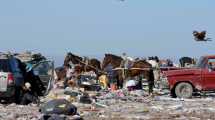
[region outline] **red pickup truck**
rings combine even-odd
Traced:
[[[196,66],[192,68],[187,69],[183,69],[166,71],[165,70],[164,74],[167,80],[171,91],[171,95],[174,97],[184,98],[188,98],[192,97],[193,93],[199,91],[215,91],[215,55],[211,55],[209,56],[202,56],[199,60]]]

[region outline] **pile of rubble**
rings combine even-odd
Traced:
[[[159,92],[159,90],[155,91],[155,94],[151,96],[148,96],[148,92],[144,90],[139,90],[129,91],[125,89],[118,90],[114,91],[105,90],[97,91],[86,91],[79,89],[72,89],[68,88],[66,89],[62,89],[59,86],[51,91],[49,95],[40,99],[41,102],[40,105],[36,105],[32,104],[25,106],[13,104],[7,105],[0,105],[0,119],[15,120],[13,119],[24,120],[29,120],[46,119],[47,116],[52,117],[56,119],[58,118],[64,120],[77,120],[81,119],[92,120],[137,120],[141,119],[148,120],[156,120],[160,119],[165,120],[167,119],[176,120],[193,119],[191,120],[211,119],[215,119],[215,114],[214,116],[215,108],[215,98],[213,97],[201,98],[197,97],[192,99],[182,99],[172,98],[167,94],[160,94],[166,92]],[[52,114],[53,109],[44,107],[54,103],[49,101],[59,101],[66,101],[72,105],[71,109],[74,114],[69,114],[65,111],[61,113],[58,111],[59,115],[58,113]],[[58,105],[64,108],[69,108],[64,105]],[[51,113],[50,114],[46,114],[47,110]],[[42,111],[41,109],[47,109]]]
[[[138,120],[142,119],[147,120],[164,120],[168,119],[175,120],[182,120],[186,119],[199,120],[205,119],[209,120],[215,119],[215,114],[214,116],[215,108],[215,98],[213,95],[206,98],[202,98],[198,96],[192,99],[183,99],[171,98],[168,90],[154,89],[153,95],[149,95],[147,86],[143,86],[143,89],[139,90],[120,89],[118,90],[105,89],[97,91],[95,90],[91,91],[81,88],[73,88],[69,87],[65,88],[62,81],[55,84],[53,89],[50,91],[48,95],[44,97],[40,97],[40,101],[39,104],[30,104],[25,106],[21,105],[11,104],[7,105],[3,104],[0,104],[0,120],[39,120],[83,120],[81,119],[90,120]]]
[[[65,98],[78,108],[78,112],[80,117],[87,120],[109,120],[111,119],[116,120],[123,119],[128,120],[133,119],[131,120],[147,119],[151,120],[164,119],[197,119],[195,120],[204,119],[214,119],[215,117],[214,113],[215,109],[214,104],[215,106],[214,98],[204,98],[182,99],[176,99],[169,96],[169,92],[165,91],[155,90],[154,95],[149,97],[147,90],[139,90],[129,91],[125,89],[122,89],[114,91],[105,90],[101,91],[87,91],[67,89],[68,90],[55,89],[54,94],[55,94],[53,98],[53,94],[46,97],[48,98],[55,99]],[[71,94],[68,96],[69,91]]]
[[[26,51],[26,52],[18,54],[19,53],[15,54],[15,58],[16,57],[21,60],[21,61],[26,62],[33,60],[32,53],[33,52]]]
[[[28,51],[21,53],[15,53],[14,56],[19,59],[23,62],[38,61],[45,60],[46,58],[40,53],[35,53]]]
[[[22,53],[18,53],[4,52],[0,52],[0,56],[10,56],[11,55],[17,58],[23,62],[27,62],[36,60],[41,59],[47,59],[40,53],[35,53],[28,51],[26,51]]]
[[[108,93],[103,95],[98,98],[96,103],[95,104],[96,108],[90,110],[86,110],[84,107],[80,108],[83,114],[84,118],[89,119],[102,119],[106,120],[110,119],[117,120],[121,119],[130,120],[137,120],[142,119],[147,120],[170,119],[182,119],[180,120],[189,119],[199,120],[204,119],[215,119],[215,115],[214,114],[215,110],[214,103],[215,105],[214,98],[206,98],[182,99],[178,99],[170,98],[170,96],[145,96],[148,94],[143,91],[133,91],[129,93],[128,91],[124,91],[120,90],[120,91]]]
[[[39,111],[38,112],[38,107],[35,105],[30,105],[26,106],[13,104],[8,105],[2,104],[0,104],[0,119],[3,120],[37,120],[41,117]]]

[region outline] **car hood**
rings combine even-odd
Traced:
[[[176,76],[187,75],[194,75],[202,73],[201,72],[201,70],[197,68],[190,68],[192,69],[187,69],[173,70],[165,71],[164,74],[166,77]]]

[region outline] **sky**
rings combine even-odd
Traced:
[[[57,64],[61,64],[66,53],[71,52],[81,56],[98,57],[102,58],[106,52],[120,55],[124,52],[131,56],[152,56],[156,55],[160,57],[175,59],[184,56],[199,56],[207,54],[215,54],[215,14],[214,16],[215,6],[215,0],[126,0],[123,2],[119,0],[0,0],[0,51],[4,52],[7,51],[22,52],[27,50],[35,52],[39,52],[56,60]],[[207,37],[214,39],[212,42],[195,42],[192,35],[193,30],[201,31],[203,30],[207,30]]]

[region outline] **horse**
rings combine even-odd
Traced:
[[[62,65],[67,66],[68,66],[71,61],[73,64],[80,64],[83,60],[83,58],[71,53],[70,51],[69,54],[68,52],[64,60],[64,64]]]
[[[183,57],[179,59],[179,60],[181,67],[186,67],[187,64],[191,65],[189,64],[195,64],[195,60],[193,58],[187,57]]]
[[[66,77],[66,73],[68,68],[70,67],[71,63],[75,65],[75,69],[74,67],[76,73],[79,74],[80,74],[84,71],[86,71],[87,72],[92,70],[96,72],[97,74],[100,69],[101,71],[100,61],[94,58],[89,60],[87,64],[84,63],[86,63],[83,58],[71,53],[70,51],[66,56],[64,60],[63,66],[55,68],[56,76],[57,74],[57,78],[58,82],[60,80],[64,80]]]
[[[99,73],[101,69],[101,62],[95,58],[89,59],[83,59],[83,58],[71,53],[70,51],[68,54],[67,52],[67,54],[64,61],[64,66],[66,66],[70,65],[70,62],[72,62],[72,64],[79,65],[76,70],[78,70],[82,72],[86,72],[93,71],[96,73]]]
[[[58,80],[63,80],[65,79],[67,74],[67,70],[71,67],[71,64],[77,65],[75,67],[75,72],[79,74],[82,72],[82,67],[80,67],[80,62],[83,61],[83,58],[69,52],[69,53],[66,54],[64,61],[63,66],[60,67],[55,69],[56,73],[58,77]]]
[[[126,70],[126,74],[124,76],[123,73],[125,71],[121,70],[117,70],[117,84],[118,88],[123,88],[123,83],[125,79],[126,78],[131,77],[135,77],[140,75],[144,75],[144,76],[148,81],[150,89],[149,90],[150,94],[152,92],[152,88],[154,83],[154,77],[151,64],[146,61],[147,60],[137,60],[139,61],[134,61],[130,69]],[[111,54],[105,54],[105,56],[103,60],[102,69],[103,69],[109,64],[111,64],[113,67],[114,68],[122,67],[121,64],[123,61],[123,59],[119,56],[118,56]],[[142,85],[139,86],[142,87]]]

